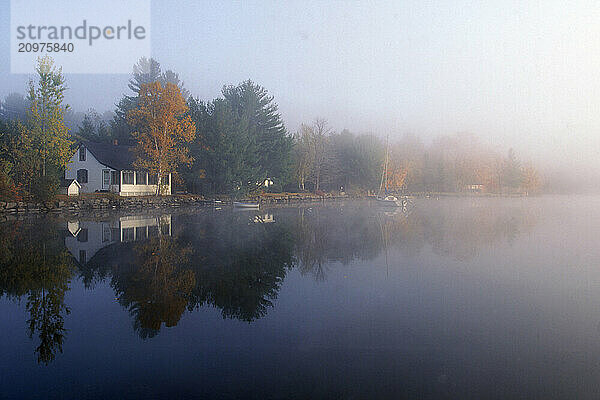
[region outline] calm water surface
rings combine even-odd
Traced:
[[[79,398],[241,398],[272,399],[474,398],[600,398],[600,197],[544,197],[523,199],[420,199],[410,211],[379,209],[365,201],[266,209],[256,211],[200,210],[157,213],[112,214],[18,221],[0,225],[0,398]]]

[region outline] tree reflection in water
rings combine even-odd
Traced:
[[[427,247],[442,256],[464,261],[471,259],[483,248],[499,242],[509,242],[536,223],[536,218],[529,207],[496,207],[493,200],[467,201],[463,200],[425,201],[409,215],[397,210],[382,209],[356,202],[338,204],[279,208],[265,212],[206,212],[193,215],[159,216],[128,216],[109,221],[72,221],[66,224],[68,229],[55,230],[56,222],[3,224],[0,229],[0,294],[16,299],[27,298],[28,325],[30,336],[38,335],[39,343],[36,352],[39,362],[48,363],[61,351],[65,335],[64,318],[70,311],[63,301],[73,272],[72,260],[76,261],[80,276],[87,288],[108,278],[120,304],[132,314],[134,330],[143,338],[154,337],[163,326],[174,327],[185,313],[208,305],[219,309],[223,317],[250,322],[265,316],[272,307],[288,271],[296,266],[301,274],[323,281],[335,262],[345,266],[355,260],[372,260],[394,249],[404,255],[414,255]],[[62,238],[71,254],[67,255]]]
[[[188,257],[191,251],[191,247],[183,247],[171,237],[162,236],[140,243],[136,243],[133,247],[133,262],[128,265],[122,265],[118,273],[113,275],[112,284],[120,304],[128,309],[134,318],[134,328],[142,338],[153,337],[158,333],[163,322],[168,328],[177,325],[187,305],[191,291],[195,285],[195,277],[193,271],[186,269],[188,265]]]
[[[68,253],[64,248],[59,231],[55,230],[53,224],[46,223],[41,226],[35,226],[19,223],[12,226],[12,230],[0,229],[0,297],[6,296],[15,300],[26,299],[26,309],[29,315],[27,323],[29,338],[37,337],[39,343],[35,350],[38,362],[47,364],[55,359],[57,352],[61,352],[66,332],[64,326],[64,317],[71,312],[65,303],[65,294],[69,289],[70,280],[73,274],[73,264]]]

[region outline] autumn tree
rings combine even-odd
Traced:
[[[137,142],[135,167],[158,175],[157,195],[161,193],[163,175],[176,172],[177,168],[182,164],[190,165],[193,160],[188,154],[188,149],[186,145],[194,139],[196,128],[194,123],[189,115],[187,115],[188,108],[179,88],[172,83],[168,83],[163,87],[160,82],[155,82],[141,85],[137,107],[131,110],[127,116],[129,123],[138,127],[138,131],[134,132],[133,135]]]
[[[138,107],[138,101],[140,90],[143,85],[155,82],[160,82],[164,87],[168,83],[172,83],[178,87],[185,100],[189,97],[189,92],[184,88],[184,84],[179,78],[178,74],[170,70],[162,71],[160,63],[156,59],[152,58],[141,57],[133,67],[132,75],[128,83],[128,87],[132,94],[125,94],[117,103],[113,118],[110,122],[110,134],[112,139],[118,140],[124,143],[131,142],[133,132],[137,130],[137,127],[131,124],[127,117],[129,112]]]
[[[50,196],[58,189],[58,178],[71,158],[71,151],[70,147],[72,143],[68,134],[68,129],[64,122],[64,114],[69,106],[63,104],[65,90],[67,89],[61,68],[54,67],[54,61],[49,56],[38,58],[38,64],[36,70],[38,77],[37,85],[33,81],[29,81],[29,98],[30,106],[28,118],[28,134],[31,139],[32,150],[36,155],[36,167],[39,178],[33,188],[39,198]]]
[[[539,174],[535,167],[530,164],[528,164],[523,167],[521,172],[522,180],[521,184],[524,191],[528,194],[536,193],[540,190],[541,186],[541,179]]]
[[[39,158],[37,154],[33,149],[33,145],[31,136],[26,126],[18,121],[0,121],[0,197],[13,200],[20,198],[25,191],[31,188],[31,184],[39,173],[37,167],[39,164]]]

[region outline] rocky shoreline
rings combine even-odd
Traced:
[[[34,215],[51,213],[56,214],[67,213],[72,214],[87,211],[92,211],[160,209],[164,209],[184,207],[198,207],[231,206],[232,200],[225,196],[209,198],[197,195],[149,196],[121,197],[109,194],[95,194],[73,197],[61,196],[54,201],[46,202],[8,202],[0,201],[0,219],[6,220],[8,216]],[[321,195],[310,193],[270,193],[257,196],[250,196],[242,201],[257,202],[263,204],[287,204],[355,199],[366,199],[370,197],[363,195],[344,195],[328,193]],[[516,194],[508,195],[497,194],[439,193],[412,193],[411,197],[429,198],[450,197],[522,197],[523,195]]]
[[[232,200],[225,198],[214,198],[208,199],[202,196],[184,195],[164,196],[158,197],[154,196],[122,197],[109,195],[105,196],[99,196],[63,198],[48,202],[0,202],[0,215],[4,216],[11,215],[22,215],[56,213],[75,213],[83,211],[106,210],[129,210],[175,208],[187,206],[204,207],[211,207],[217,205],[230,205]],[[336,196],[329,194],[322,196],[311,194],[286,194],[276,195],[271,194],[267,195],[249,197],[246,201],[260,202],[262,204],[279,204],[333,200],[350,198],[346,196]]]

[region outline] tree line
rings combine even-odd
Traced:
[[[83,140],[131,145],[136,149],[136,168],[158,175],[174,173],[177,189],[195,193],[241,196],[258,191],[313,191],[376,192],[384,177],[392,192],[456,192],[467,191],[504,193],[540,191],[542,180],[537,170],[529,163],[522,163],[512,149],[505,155],[480,142],[472,135],[461,134],[440,137],[426,144],[415,136],[406,136],[389,141],[372,134],[357,134],[345,129],[337,133],[323,117],[303,124],[293,133],[287,129],[272,95],[263,87],[249,80],[233,85],[224,86],[219,97],[206,101],[190,94],[176,72],[162,69],[157,60],[143,58],[135,65],[128,86],[129,93],[117,100],[114,111],[101,114],[92,109],[85,114],[72,111],[64,102],[64,93],[67,88],[64,76],[48,56],[38,60],[36,81],[30,81],[27,96],[11,93],[0,104],[0,198],[12,199],[33,197],[42,200],[51,198],[55,193],[77,143]],[[386,177],[381,176],[387,153],[389,159]]]

